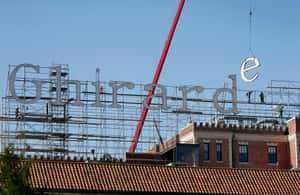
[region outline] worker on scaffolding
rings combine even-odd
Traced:
[[[19,108],[17,107],[15,111],[15,114],[16,120],[24,119],[24,115],[21,113],[20,112]]]
[[[285,107],[281,106],[279,110],[280,114],[280,118],[282,118],[283,114],[283,108]]]
[[[246,94],[248,98],[248,103],[250,103],[251,95],[253,91],[248,91]]]
[[[261,91],[259,95],[260,97],[261,103],[265,103],[264,100],[264,93],[262,92]]]
[[[16,119],[19,119],[19,113],[20,115],[19,110],[19,108],[17,107],[15,111],[15,115]]]

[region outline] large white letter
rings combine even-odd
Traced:
[[[251,70],[260,66],[260,64],[257,58],[251,57],[248,58],[242,63],[240,72],[241,74],[242,79],[246,82],[251,82],[257,79],[258,75],[257,73],[250,79],[247,78],[245,74],[245,72],[247,72]],[[247,68],[245,68],[246,64],[250,61],[254,61],[255,65],[251,66]]]
[[[96,107],[104,107],[104,105],[100,103],[100,97],[99,99],[100,93],[100,82],[98,81],[94,82],[92,82],[92,85],[96,86],[95,87],[95,103],[91,105],[93,106]]]
[[[56,101],[51,104],[58,105],[63,105],[62,101],[61,100],[61,66],[57,66],[52,69],[55,69],[56,77]]]
[[[39,65],[25,64],[21,64],[17,66],[16,66],[14,70],[11,73],[9,77],[9,89],[11,93],[13,98],[15,98],[18,102],[26,104],[30,104],[39,101],[39,100],[41,96],[41,89],[42,81],[40,80],[25,80],[29,82],[30,82],[34,84],[36,88],[36,97],[31,100],[27,101],[24,96],[24,98],[20,98],[16,95],[15,84],[16,75],[19,69],[23,67],[25,68],[28,67],[32,68],[38,73],[40,73],[40,69]],[[25,97],[25,94],[24,95]]]
[[[229,77],[232,81],[232,89],[227,88],[223,88],[217,89],[213,97],[213,100],[215,108],[220,112],[224,113],[228,113],[233,112],[235,114],[240,113],[237,110],[237,92],[236,79],[236,75],[229,75]],[[228,92],[232,94],[232,108],[226,110],[219,105],[218,102],[218,97],[220,94],[221,93],[226,93],[224,92]]]
[[[187,106],[187,94],[193,91],[197,91],[195,92],[200,93],[202,92],[204,88],[201,86],[197,86],[189,88],[188,88],[185,86],[181,87],[179,87],[179,90],[182,91],[182,108],[178,109],[181,111],[190,111],[189,107],[188,109]]]
[[[121,88],[125,87],[129,89],[133,89],[135,85],[133,84],[135,83],[127,82],[111,82],[110,81],[109,86],[112,87],[112,104],[110,105],[109,106],[113,108],[119,108],[121,107],[120,104],[117,103],[117,91]],[[121,83],[118,85],[116,84]]]
[[[164,85],[156,84],[148,84],[144,86],[144,90],[146,91],[150,91],[155,86],[160,88],[161,92],[161,93],[151,95],[151,96],[146,97],[143,101],[143,106],[151,110],[156,110],[160,109],[160,107],[150,107],[150,104],[149,106],[147,102],[148,100],[149,99],[155,97],[160,97],[160,95],[162,99],[162,103],[161,107],[163,109],[167,109],[171,108],[167,105],[167,96],[166,98],[167,91],[166,87],[162,86]]]
[[[80,87],[80,82],[77,80],[68,80],[65,82],[69,85],[71,84],[75,85],[76,89],[76,100],[73,104],[72,102],[71,105],[78,106],[84,105],[80,100],[80,96],[81,92]]]

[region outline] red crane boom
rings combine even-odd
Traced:
[[[178,21],[182,11],[183,5],[184,7],[185,0],[181,0],[175,17],[170,31],[168,37],[167,41],[163,50],[162,53],[160,60],[157,67],[156,72],[153,79],[152,84],[158,84],[157,83],[162,69],[171,43]],[[146,107],[144,107],[138,124],[136,130],[135,134],[133,138],[132,143],[129,149],[129,152],[134,152],[136,148],[144,123],[145,120],[148,112],[148,108]],[[155,85],[154,85],[151,91],[149,91],[148,96],[150,97],[154,94],[156,87]],[[147,101],[148,106],[150,106],[152,99],[153,98],[149,98]]]

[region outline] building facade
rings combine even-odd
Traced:
[[[171,148],[176,148],[176,144],[189,144],[198,145],[199,149],[199,155],[192,155],[195,156],[200,156],[192,161],[202,167],[215,167],[238,168],[274,169],[288,169],[299,168],[300,160],[300,115],[289,120],[286,127],[276,126],[242,126],[227,124],[222,124],[204,123],[197,124],[193,122],[188,123],[186,127],[181,130],[179,134],[169,139],[163,144],[151,148],[148,152],[154,153],[158,152],[163,155]],[[185,162],[189,165],[191,165],[191,161],[183,158],[178,160]],[[179,159],[176,155],[172,157],[174,161]]]

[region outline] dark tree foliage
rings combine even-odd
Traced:
[[[1,189],[0,193],[3,194],[11,195],[26,194],[32,194],[32,192],[30,186],[28,176],[29,178],[29,170],[31,165],[31,161],[22,161],[24,154],[24,152],[19,156],[13,153],[13,152],[9,146],[5,148],[4,154],[0,154],[0,183]]]

